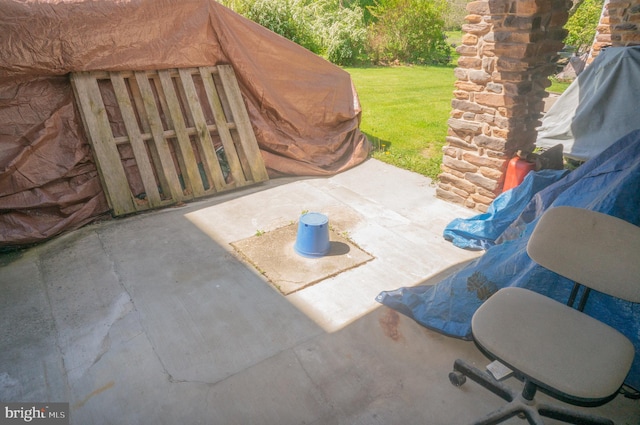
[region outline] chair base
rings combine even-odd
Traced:
[[[534,384],[525,380],[525,387],[522,393],[518,392],[496,380],[488,373],[480,370],[459,359],[454,362],[454,371],[449,374],[450,382],[457,387],[463,385],[467,377],[508,402],[506,405],[478,420],[473,422],[473,425],[489,425],[501,423],[516,415],[524,415],[530,425],[545,425],[541,417],[546,417],[567,423],[583,425],[614,425],[614,422],[608,419],[575,411],[558,406],[539,403],[533,398],[536,388]]]

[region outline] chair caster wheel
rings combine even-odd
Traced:
[[[449,373],[449,379],[452,385],[453,385],[457,387],[461,387],[466,381],[466,376],[460,372],[456,371],[454,371]]]

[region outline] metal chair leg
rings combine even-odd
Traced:
[[[602,417],[580,412],[555,405],[541,404],[538,405],[538,410],[541,416],[542,416],[554,419],[567,423],[582,425],[615,425],[612,420]]]
[[[457,386],[461,386],[467,377],[508,402],[499,409],[472,423],[472,425],[493,425],[503,422],[512,417],[522,413],[531,425],[544,425],[542,417],[546,417],[567,423],[579,425],[616,425],[609,419],[572,410],[559,406],[536,402],[533,398],[536,392],[536,385],[526,380],[523,393],[518,392],[493,378],[490,374],[472,366],[461,359],[457,359],[454,363],[454,374],[461,373],[462,377],[450,377],[451,382]]]
[[[511,388],[496,380],[488,373],[474,367],[459,358],[454,363],[454,370],[460,372],[488,390],[505,400],[511,402],[519,396],[519,393],[515,391]]]
[[[521,406],[514,402],[511,402],[488,414],[484,417],[480,419],[473,422],[472,425],[493,425],[498,424],[512,417],[517,415],[522,412]]]

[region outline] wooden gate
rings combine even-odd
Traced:
[[[214,67],[208,67],[128,72],[80,72],[71,74],[71,80],[84,124],[94,155],[110,208],[116,216],[164,206],[268,180],[266,169],[232,68],[228,64]]]

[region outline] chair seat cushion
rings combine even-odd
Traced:
[[[518,287],[509,287],[500,290],[491,297],[477,310],[472,319],[472,328],[474,339],[479,346],[512,369],[520,372],[542,386],[579,401],[595,401],[605,399],[615,393],[622,384],[631,366],[634,355],[634,346],[624,335],[607,325],[587,315],[543,295]]]

